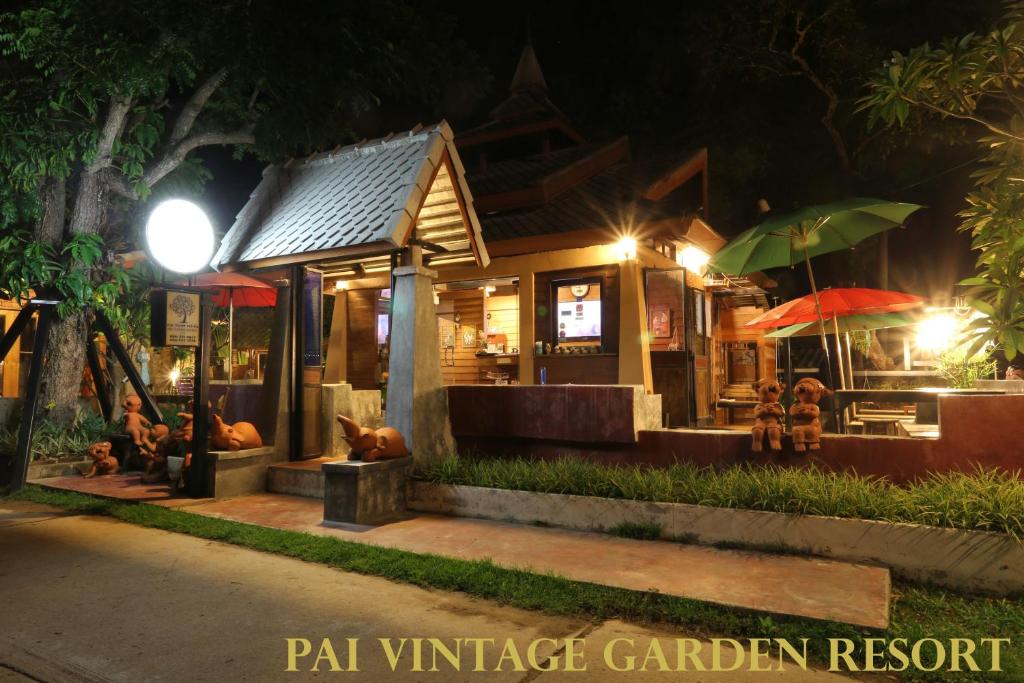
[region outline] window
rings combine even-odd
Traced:
[[[601,285],[600,280],[584,280],[557,284],[556,290],[555,323],[554,337],[558,343],[587,342],[601,342],[602,316]]]

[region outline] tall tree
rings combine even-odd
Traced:
[[[45,358],[41,401],[53,419],[68,420],[75,412],[91,306],[113,305],[126,279],[108,252],[137,237],[128,229],[141,206],[173,178],[204,178],[197,150],[226,145],[271,160],[351,140],[353,119],[387,98],[420,103],[437,101],[447,82],[471,89],[483,81],[473,57],[453,35],[454,22],[428,5],[392,0],[319,2],[314,0],[255,2],[235,0],[214,3],[198,0],[35,0],[0,15],[0,131],[0,296],[23,297],[32,289],[62,299],[60,322],[53,329]]]
[[[980,166],[975,173],[975,190],[967,196],[960,229],[971,234],[973,249],[977,250],[977,276],[964,281],[975,308],[984,315],[970,326],[973,344],[968,355],[972,355],[988,343],[1001,348],[1010,361],[1024,351],[1024,196],[1020,169],[1024,163],[1024,4],[1011,4],[999,24],[991,31],[944,40],[937,48],[926,43],[905,53],[895,53],[870,81],[870,93],[861,100],[861,106],[869,112],[869,123],[900,129],[914,116],[928,116],[959,121],[974,127]]]

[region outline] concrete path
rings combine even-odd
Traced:
[[[611,663],[621,667],[634,654],[637,668],[654,639],[663,645],[670,666],[676,666],[674,641],[688,634],[615,622],[597,624],[514,609],[452,593],[432,591],[187,536],[134,526],[106,518],[74,516],[38,505],[0,501],[0,681],[257,681],[338,679],[324,659],[318,672],[311,672],[314,655],[296,659],[298,673],[287,673],[287,638],[308,638],[318,651],[324,638],[331,638],[340,667],[348,668],[346,638],[358,638],[358,671],[340,675],[352,681],[491,681],[601,681],[622,678],[604,662],[603,651],[615,637],[633,640],[617,641]],[[500,650],[485,645],[483,663],[487,673],[472,672],[475,662],[470,649],[462,651],[458,672],[441,657],[438,661],[440,673],[412,672],[411,644],[398,658],[394,674],[378,638],[439,638],[453,648],[457,638],[493,638],[502,645],[509,637],[525,659],[529,643],[537,640],[537,667],[547,668],[561,656],[565,638],[582,637],[586,673],[512,671],[508,660],[498,672]],[[783,672],[686,673],[685,680],[749,683],[777,680],[826,683],[848,680],[838,675],[790,666]],[[636,671],[627,680],[666,680],[665,673]],[[710,666],[711,642],[701,639],[700,664]],[[727,647],[721,663],[729,667],[737,652]],[[429,649],[423,666],[430,668]]]
[[[322,501],[277,494],[260,494],[190,506],[186,512],[226,518],[254,524],[338,537],[353,541],[465,559],[489,559],[499,565],[552,573],[576,580],[642,591],[652,591],[732,606],[882,628],[888,625],[890,584],[888,569],[811,558],[718,549],[693,545],[625,539],[603,534],[535,527],[475,519],[420,514],[409,520],[373,527],[322,523]]]

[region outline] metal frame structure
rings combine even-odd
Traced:
[[[0,483],[13,491],[19,490],[25,485],[37,412],[44,353],[59,301],[32,298],[22,309],[0,340],[0,359],[5,358],[34,315],[38,316],[16,450],[11,458],[0,460]],[[96,310],[87,342],[86,353],[102,414],[107,421],[111,420],[113,409],[110,391],[100,367],[98,354],[93,337],[95,330],[102,332],[133,388],[143,403],[142,410],[155,425],[164,421],[156,403],[131,360],[118,334],[102,311]],[[195,420],[193,428],[193,449],[189,493],[194,496],[206,495],[207,488],[208,414],[206,419]],[[209,360],[211,303],[208,296],[201,291],[200,325],[202,332],[201,344],[196,350],[196,369],[206,368]],[[205,372],[198,372],[193,398],[194,407],[205,405],[208,392],[208,378]]]

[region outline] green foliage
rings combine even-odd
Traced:
[[[903,487],[881,478],[826,471],[816,467],[796,468],[741,466],[717,470],[679,462],[666,469],[601,465],[578,459],[562,458],[550,462],[520,459],[487,459],[473,460],[453,456],[425,465],[419,475],[435,483],[636,500],[681,503],[719,507],[924,524],[933,526],[993,531],[1024,539],[1024,481],[1014,474],[979,469],[972,473],[931,474],[925,480]]]
[[[995,361],[986,357],[968,357],[963,352],[955,351],[950,351],[939,356],[936,370],[947,382],[950,388],[972,388],[976,379],[993,379],[997,365]]]
[[[967,196],[960,229],[972,235],[972,248],[978,251],[977,275],[961,282],[973,307],[983,315],[968,327],[969,357],[987,345],[1002,348],[1008,360],[1024,352],[1024,195],[1021,191],[1021,166],[1024,161],[1024,94],[1020,93],[1024,77],[1024,4],[1010,4],[998,27],[986,33],[971,33],[956,39],[947,39],[937,48],[926,43],[905,53],[895,53],[869,82],[870,93],[860,100],[860,108],[868,112],[869,126],[903,127],[912,113],[963,121],[980,128],[978,170],[973,173],[976,188]]]
[[[93,443],[102,439],[105,435],[119,430],[119,424],[105,422],[102,417],[93,413],[81,413],[72,425],[57,424],[45,419],[38,421],[33,432],[30,460],[60,460],[75,456],[84,456],[89,446]],[[10,425],[0,426],[0,453],[12,454],[16,451],[19,425],[17,420]]]
[[[117,520],[326,565],[344,571],[376,576],[411,585],[458,592],[510,606],[591,620],[622,619],[643,624],[666,624],[689,633],[708,633],[737,638],[761,637],[786,638],[795,643],[808,638],[808,651],[815,662],[828,662],[828,638],[850,638],[856,643],[854,658],[864,661],[865,638],[904,638],[911,643],[925,637],[938,639],[1008,637],[1015,643],[1024,638],[1024,600],[960,595],[949,591],[898,583],[894,584],[890,627],[881,632],[833,622],[759,613],[652,592],[633,591],[499,566],[489,561],[464,560],[369,545],[333,537],[257,526],[158,506],[103,499],[72,492],[48,490],[29,485],[13,498],[51,505],[76,513],[107,515]],[[1003,672],[909,671],[901,674],[902,680],[983,682],[1020,681],[1024,675],[1024,649],[1004,647]],[[990,668],[986,648],[975,654],[980,668]]]
[[[176,192],[197,193],[209,176],[194,150],[225,144],[272,161],[352,140],[351,121],[386,97],[431,104],[440,100],[443,84],[457,83],[470,91],[483,83],[482,73],[468,50],[453,37],[454,23],[433,8],[423,9],[401,0],[381,0],[369,3],[253,3],[243,0],[209,3],[203,0],[25,0],[0,11],[0,226],[0,297],[25,297],[30,290],[62,300],[61,315],[101,306],[128,331],[140,331],[132,283],[107,252],[133,250],[145,200]],[[43,215],[54,219],[44,235],[40,227]]]

